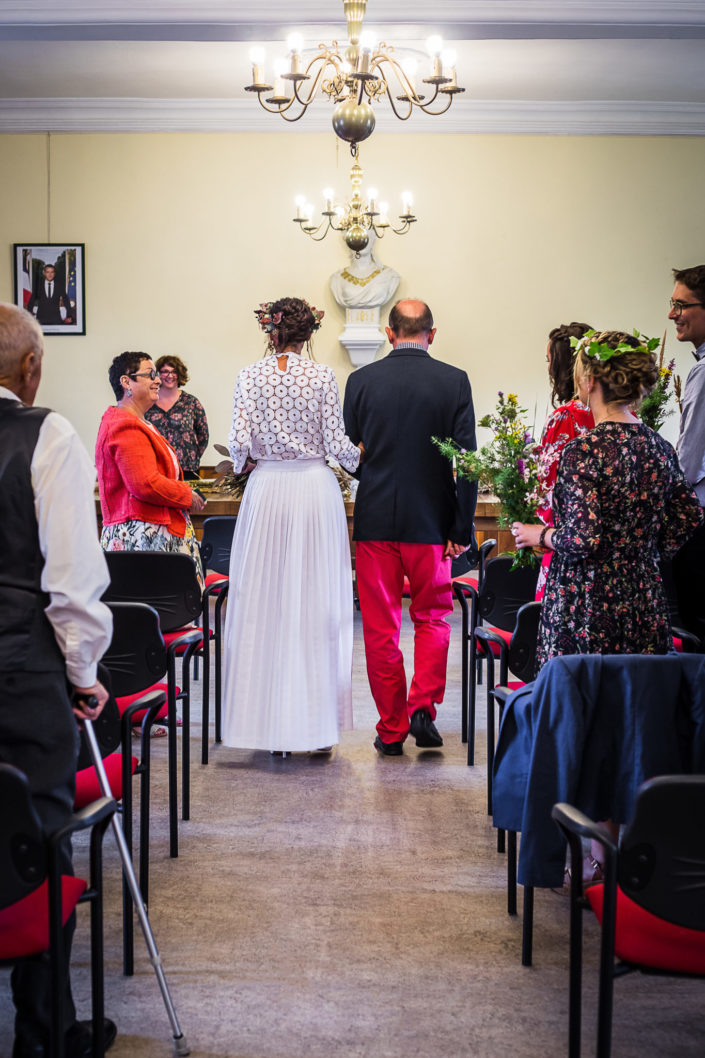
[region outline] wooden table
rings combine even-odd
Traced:
[[[515,550],[514,540],[510,531],[498,528],[499,501],[494,496],[486,494],[479,496],[476,509],[475,523],[478,545],[491,536],[499,541],[495,554],[505,551]],[[190,515],[198,539],[202,538],[203,524],[206,517],[239,514],[240,500],[228,495],[209,492],[206,495],[206,506],[203,512]],[[354,501],[346,501],[345,506],[349,536],[352,545]],[[96,511],[100,529],[101,523],[101,514],[100,505],[96,489]]]

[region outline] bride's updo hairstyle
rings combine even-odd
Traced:
[[[605,403],[634,404],[642,400],[655,386],[659,378],[659,371],[656,353],[646,347],[638,337],[621,331],[603,331],[588,334],[578,343],[575,370],[575,379],[585,376],[596,379],[601,384]]]
[[[255,311],[261,327],[269,335],[269,348],[276,352],[290,344],[305,342],[309,353],[311,353],[310,344],[311,334],[320,327],[320,321],[325,313],[310,306],[303,298],[283,298],[273,302],[264,303]]]

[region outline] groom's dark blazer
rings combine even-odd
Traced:
[[[362,442],[365,448],[354,512],[354,539],[438,544],[471,542],[477,485],[460,479],[455,483],[450,462],[432,445],[431,436],[454,439],[462,448],[475,449],[475,418],[469,381],[466,372],[431,357],[421,346],[401,343],[382,359],[354,371],[347,380],[344,402],[345,431],[354,443]]]

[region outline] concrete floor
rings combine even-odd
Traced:
[[[194,1055],[212,1058],[309,1058],[544,1058],[567,1053],[567,898],[549,891],[537,892],[534,967],[520,966],[520,919],[506,915],[505,858],[498,854],[485,803],[484,696],[481,692],[476,768],[467,768],[460,738],[459,614],[453,616],[448,691],[437,722],[446,743],[441,752],[418,751],[411,741],[403,758],[380,759],[372,748],[376,716],[366,681],[359,614],[356,618],[355,725],[330,758],[298,754],[285,759],[217,746],[207,767],[194,762],[191,822],[181,823],[179,859],[168,858],[165,807],[165,742],[153,742],[154,770],[151,919],[179,1019]],[[616,983],[614,1058],[703,1058],[702,983],[632,976]],[[119,863],[111,835],[106,840],[106,1007],[121,1033],[111,1053],[116,1058],[156,1058],[170,1054],[171,1032],[144,945],[138,935],[136,975],[128,980],[121,975]],[[584,1056],[594,1054],[597,929],[586,922]],[[88,1016],[86,918],[83,912],[75,948],[73,981],[82,1016]],[[0,990],[0,1056],[10,1056],[12,1009],[7,986]],[[85,860],[85,848],[77,848],[78,871]],[[407,621],[402,645],[411,644]]]

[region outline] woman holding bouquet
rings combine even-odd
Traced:
[[[551,528],[554,524],[552,507],[553,493],[561,451],[569,441],[591,429],[594,424],[593,415],[589,407],[576,396],[574,373],[575,352],[571,344],[570,338],[580,339],[590,328],[588,324],[573,322],[553,328],[549,333],[546,357],[552,390],[551,401],[554,409],[545,423],[538,448],[536,449],[540,498],[537,514],[542,523]],[[536,600],[540,601],[543,597],[552,551],[546,550],[542,557],[536,591]]]
[[[344,506],[335,475],[324,460],[332,455],[351,473],[358,467],[363,447],[354,445],[345,434],[338,390],[332,369],[301,356],[324,314],[297,298],[284,298],[254,310],[260,326],[267,333],[272,354],[242,370],[237,378],[229,451],[237,474],[250,456],[256,463],[242,500],[231,551],[230,584],[225,630],[224,699],[224,741],[226,745],[281,753],[329,748],[339,740],[339,729],[352,727],[352,580],[349,543]]]
[[[637,418],[632,409],[658,382],[658,369],[654,348],[658,342],[615,331],[589,332],[578,343],[575,367],[576,385],[593,413],[595,429],[569,442],[561,453],[553,496],[554,527],[513,523],[512,530],[518,546],[540,546],[554,552],[544,591],[538,650],[538,666],[553,656],[569,654],[666,653],[671,646],[668,610],[659,570],[659,555],[674,552],[687,540],[703,518],[696,496],[686,483],[671,445]]]

